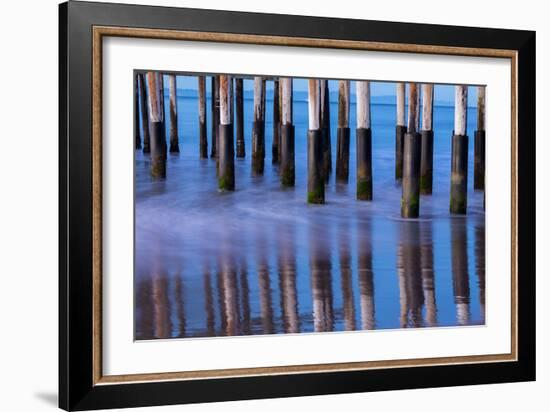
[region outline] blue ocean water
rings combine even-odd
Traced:
[[[420,197],[420,219],[404,220],[400,217],[401,186],[394,180],[396,107],[390,104],[373,104],[372,121],[374,200],[366,203],[355,200],[355,104],[350,108],[351,143],[349,184],[336,184],[333,175],[326,188],[326,205],[308,205],[306,201],[307,169],[307,102],[294,101],[294,117],[296,144],[296,188],[283,190],[279,185],[278,167],[271,163],[272,128],[272,100],[268,98],[266,106],[266,155],[264,176],[251,176],[252,99],[245,99],[244,110],[246,158],[235,160],[236,192],[218,193],[215,159],[199,159],[198,103],[194,94],[183,91],[178,98],[179,155],[168,155],[166,181],[153,181],[149,175],[149,157],[136,150],[135,159],[135,338],[143,339],[286,333],[472,325],[484,324],[485,270],[485,215],[483,209],[483,192],[473,190],[473,140],[475,125],[475,108],[468,111],[469,158],[468,193],[468,212],[466,216],[449,215],[451,138],[454,112],[452,107],[438,106],[434,107],[434,172],[433,195]],[[337,102],[331,102],[331,126],[333,170],[336,148]],[[210,104],[208,100],[208,133],[210,153]]]

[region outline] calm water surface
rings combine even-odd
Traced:
[[[136,202],[135,211],[135,338],[143,339],[194,337],[468,325],[484,324],[485,229],[482,192],[473,191],[473,139],[475,124],[475,109],[470,109],[468,122],[469,150],[468,215],[453,217],[449,213],[450,161],[453,107],[434,107],[434,194],[421,197],[421,219],[405,221],[400,218],[401,188],[394,180],[395,105],[372,105],[374,202],[355,201],[355,106],[351,105],[350,185],[335,184],[334,174],[326,190],[326,204],[313,206],[306,203],[307,169],[306,158],[307,102],[294,102],[294,120],[296,128],[296,188],[284,190],[279,185],[278,168],[271,165],[271,100],[267,102],[265,175],[257,178],[251,175],[250,158],[252,119],[252,100],[245,100],[245,135],[247,158],[236,160],[236,192],[218,193],[214,160],[199,159],[197,100],[184,94],[178,98],[179,111],[180,155],[168,155],[166,181],[152,181],[149,176],[149,158],[136,150],[135,177]],[[337,103],[331,104],[333,163],[335,158]]]

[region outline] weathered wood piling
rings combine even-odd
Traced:
[[[479,86],[477,89],[477,130],[475,131],[474,142],[474,190],[484,190],[485,186],[485,90],[485,86]]]
[[[433,178],[433,101],[433,97],[434,89],[433,84],[422,84],[422,119],[421,142],[421,154],[420,177],[420,190],[421,194],[432,194]]]
[[[140,98],[139,93],[139,74],[135,72],[133,77],[134,83],[134,104],[133,108],[134,116],[134,131],[135,149],[142,149],[141,140],[140,119],[139,102]]]
[[[320,89],[319,80],[311,79],[308,82],[308,110],[309,118],[308,141],[308,194],[307,199],[310,204],[321,204],[325,203],[325,189],[322,165],[323,157],[322,136],[320,128]],[[349,140],[348,142],[348,151],[349,149]]]
[[[218,141],[219,121],[220,117],[219,106],[219,76],[212,76],[211,84],[212,88],[211,97],[211,110],[212,114],[211,135],[211,158],[218,158]]]
[[[177,98],[177,92],[176,75],[172,74],[168,74],[169,86],[169,95],[170,125],[170,145],[169,149],[170,153],[179,153],[179,142],[178,127]]]
[[[147,99],[146,82],[145,73],[138,73],[139,81],[139,85],[141,121],[142,128],[143,146],[143,153],[150,153],[150,141],[149,118],[149,113]]]
[[[200,158],[207,158],[208,156],[207,124],[206,121],[206,80],[205,76],[198,76],[198,102],[199,122]]]
[[[265,148],[265,81],[262,77],[256,76],[254,79],[254,115],[252,137],[252,173],[255,175],[263,175],[264,170]]]
[[[420,199],[420,174],[421,138],[418,132],[419,128],[419,92],[417,83],[409,83],[408,123],[407,130],[404,139],[403,164],[402,198],[401,201],[401,216],[405,218],[417,218],[419,215]]]
[[[151,162],[150,173],[153,178],[166,178],[166,146],[164,118],[163,89],[162,85],[163,79],[162,73],[154,72],[147,72],[148,92],[148,103],[150,122],[150,140]]]
[[[223,74],[220,78],[220,116],[218,157],[219,161],[219,170],[218,175],[219,189],[222,191],[233,191],[235,188],[234,163],[234,155],[233,128],[231,110],[231,77]]]
[[[350,138],[349,120],[350,90],[350,80],[339,80],[339,87],[338,114],[337,144],[336,167],[336,178],[338,182],[347,183],[349,176],[349,160]]]
[[[320,98],[321,106],[321,125],[323,145],[323,171],[325,183],[329,182],[331,171],[332,173],[332,161],[330,121],[330,97],[329,84],[328,80],[321,80],[321,100]]]
[[[365,200],[369,201],[373,199],[372,180],[372,140],[371,123],[370,100],[370,82],[366,81],[356,81],[356,102],[357,118],[356,141],[356,174],[357,178],[356,187],[356,196],[358,200]]]
[[[450,208],[450,212],[454,214],[466,214],[467,206],[468,143],[467,128],[467,105],[468,87],[464,85],[459,85],[455,87],[455,108],[454,131],[452,138],[451,179]]]
[[[295,131],[293,123],[292,100],[292,78],[280,78],[281,90],[281,135],[280,139],[281,147],[280,177],[281,185],[285,187],[293,187],[295,184]]]
[[[407,131],[405,120],[405,83],[396,83],[396,129],[395,152],[395,176],[396,180],[401,180],[403,176],[403,161],[404,139],[405,134]]]
[[[272,152],[272,164],[279,164],[280,160],[279,158],[280,148],[280,111],[279,102],[280,104],[279,95],[279,80],[280,79],[276,78],[272,81],[274,82],[273,103],[273,117]]]
[[[244,125],[243,95],[243,78],[235,78],[235,92],[236,120],[235,118],[236,126],[236,157],[241,158],[245,157]]]

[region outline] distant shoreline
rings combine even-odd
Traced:
[[[381,96],[371,97],[371,104],[381,106],[395,106],[395,103],[391,100],[395,101],[396,97],[389,95],[385,95]],[[197,98],[198,94],[196,90],[190,89],[177,89],[178,97],[189,98]],[[307,92],[295,92],[295,95],[293,99],[294,102],[307,102]],[[440,101],[434,101],[434,107],[450,108],[454,108],[454,104],[450,102]],[[246,101],[253,101],[253,91],[245,91],[243,98]],[[338,92],[331,92],[330,101],[333,105],[338,103]],[[273,95],[272,91],[266,91],[266,101],[273,101]],[[355,95],[350,95],[350,104],[355,106]],[[169,95],[169,90],[165,89],[164,95],[167,99]],[[476,109],[476,106],[469,105],[467,109]],[[209,101],[211,98],[211,93],[207,93],[206,96]]]

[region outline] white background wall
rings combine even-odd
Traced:
[[[1,3],[0,20],[0,209],[0,411],[36,411],[53,410],[57,402],[57,96],[57,0],[28,0]],[[144,3],[220,9],[460,25],[537,30],[537,192],[537,244],[537,349],[538,382],[529,383],[329,396],[167,407],[163,410],[201,411],[262,411],[299,410],[372,410],[473,411],[488,407],[492,410],[549,410],[545,392],[550,386],[550,365],[548,351],[550,306],[544,292],[548,292],[548,241],[544,235],[550,229],[546,208],[550,200],[547,191],[549,138],[544,122],[550,110],[546,94],[550,93],[549,82],[550,28],[547,23],[548,12],[543,0],[499,1],[462,0],[452,3],[434,0],[411,0],[361,2],[352,0],[314,1],[279,0],[272,2],[245,0],[221,0],[157,1],[151,0]],[[534,275],[521,272],[520,276]]]

